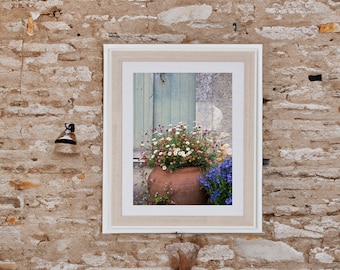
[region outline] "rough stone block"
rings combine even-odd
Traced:
[[[323,3],[313,0],[311,0],[306,3],[306,2],[302,0],[297,0],[299,1],[286,1],[282,3],[284,4],[275,3],[271,6],[273,7],[268,7],[264,10],[268,13],[271,14],[285,15],[283,14],[297,14],[303,16],[305,16],[309,14],[313,15],[314,14],[319,14],[320,12],[331,13],[332,11],[329,6]]]
[[[71,30],[71,28],[67,23],[63,22],[44,22],[41,24],[49,30],[52,31],[64,31]]]
[[[1,67],[2,66],[3,66],[9,69],[17,69],[22,65],[21,60],[18,59],[13,57],[3,57],[1,58],[0,59],[0,68],[3,69],[5,68]]]
[[[283,224],[276,222],[275,221],[274,226],[274,234],[276,239],[294,238],[298,237],[305,238],[322,238],[323,234],[322,233],[309,230],[301,229],[294,228],[294,227]]]
[[[110,270],[135,269],[171,270],[181,266],[197,270],[210,269],[337,269],[340,261],[339,240],[340,212],[339,190],[339,114],[340,110],[339,43],[339,0],[231,1],[213,0],[209,1],[103,0],[62,1],[58,0],[1,0],[0,5],[0,166],[1,172],[0,191],[0,269],[67,269]],[[264,136],[263,149],[271,163],[263,169],[264,235],[248,236],[217,234],[184,235],[172,234],[141,234],[105,235],[101,234],[102,202],[102,179],[103,43],[136,44],[158,43],[181,44],[228,44],[255,43],[264,44],[263,49]],[[57,128],[70,121],[76,123],[77,147],[55,146],[54,141],[61,131]],[[308,75],[322,74],[322,81],[309,81]],[[209,92],[206,87],[202,87],[198,99]],[[227,97],[219,101],[225,105],[229,102]],[[27,32],[29,26],[33,30],[30,37]]]
[[[186,242],[188,243],[179,243],[171,244],[166,247],[170,254],[170,264],[172,268],[177,269],[190,270],[195,262],[197,257],[197,255],[199,248],[197,245],[190,243]]]
[[[312,248],[310,252],[311,256],[312,256],[311,261],[317,261],[321,263],[331,263],[334,261],[334,257],[330,254],[330,249],[326,247],[327,248],[323,248],[317,247],[313,249]]]
[[[39,52],[44,53],[48,52],[55,53],[63,53],[75,51],[75,48],[69,44],[63,43],[53,43],[55,44],[49,43],[24,43],[23,46],[23,51],[28,52]]]
[[[190,6],[176,7],[162,12],[158,14],[159,23],[162,25],[168,25],[191,21],[203,21],[208,19],[212,12],[212,7],[209,5],[194,5]]]
[[[228,246],[230,245],[211,245],[209,246],[205,246],[199,250],[198,254],[197,259],[200,262],[205,262],[222,260],[220,261],[228,260],[232,260],[235,256],[234,251]]]
[[[103,253],[99,255],[89,254],[83,254],[83,256],[82,257],[85,263],[90,266],[100,266],[104,265],[107,259],[107,255],[103,252]]]
[[[20,246],[21,246],[22,242],[21,241],[21,229],[18,227],[20,226],[0,226],[0,247],[3,248],[14,248]]]
[[[294,248],[283,242],[276,242],[268,240],[262,239],[258,239],[248,240],[240,238],[234,239],[234,244],[233,248],[236,254],[245,258],[250,261],[260,262],[263,260],[269,262],[297,262],[303,262],[304,260],[303,253],[295,250]]]
[[[317,27],[293,27],[275,26],[269,27],[271,26],[267,26],[260,29],[258,28],[255,29],[256,32],[263,37],[275,40],[285,40],[306,39],[315,39],[317,34]]]

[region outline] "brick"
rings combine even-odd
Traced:
[[[21,107],[11,107],[6,109],[6,114],[12,115],[14,114],[15,115],[19,114],[23,116],[34,116],[53,115],[59,115],[64,114],[65,110],[59,108],[55,108],[46,106],[39,104],[29,103],[28,107],[23,108]]]
[[[110,16],[108,15],[97,15],[93,14],[95,15],[89,15],[85,16],[85,20],[95,20],[104,21],[108,20]]]
[[[59,54],[58,56],[58,60],[67,61],[79,61],[81,57],[79,52],[66,52],[68,53]]]
[[[274,212],[275,216],[288,216],[300,214],[307,214],[309,210],[304,207],[293,206],[289,205],[280,205],[276,207]]]
[[[126,20],[127,21],[144,20],[157,20],[157,17],[151,16],[143,16],[145,15],[133,16],[125,15],[121,17],[116,21],[121,22]]]
[[[92,79],[92,74],[88,67],[86,66],[80,66],[76,67],[48,67],[40,69],[40,73],[49,77],[49,79],[53,82],[67,82],[67,83],[79,81],[80,82],[90,82]]]
[[[153,40],[157,40],[158,42],[165,43],[181,43],[185,40],[186,36],[182,34],[148,34],[144,36],[143,41],[146,42],[150,42]]]
[[[326,228],[339,228],[340,226],[340,217],[339,215],[335,216],[334,215],[328,216],[325,215],[321,220],[322,226],[324,226]],[[338,201],[338,208],[340,208],[340,204]],[[334,212],[336,212],[335,210]]]
[[[107,259],[107,255],[104,252],[100,255],[88,254],[84,254],[82,257],[84,261],[87,265],[94,266],[100,266],[104,265]]]
[[[52,31],[64,31],[71,30],[71,28],[67,23],[63,22],[44,22],[41,24],[49,30]]]
[[[23,22],[19,21],[15,22],[11,22],[7,23],[4,24],[7,31],[10,32],[17,32],[21,31],[24,27],[24,26]]]
[[[8,47],[11,49],[18,51],[21,51],[23,47],[23,40],[10,40],[9,43]]]
[[[340,211],[340,203],[335,201],[333,202],[321,204],[317,204],[315,203],[311,205],[311,213],[315,215],[326,215],[336,213],[339,211]]]
[[[37,57],[28,57],[24,59],[24,63],[27,64],[51,64],[56,63],[58,58],[58,54],[49,52],[50,53],[43,53]]]
[[[267,26],[260,28],[256,28],[255,30],[260,36],[274,40],[285,40],[306,39],[315,39],[317,34],[318,28],[313,26],[309,27],[294,27],[274,26]]]
[[[15,181],[10,181],[9,184],[12,187],[18,190],[22,190],[27,189],[36,188],[40,186],[40,183],[34,183],[29,181],[13,180]]]
[[[328,13],[328,14],[332,12],[328,5],[319,2],[314,0],[311,0],[307,2],[302,0],[297,0],[299,1],[285,1],[283,4],[275,3],[272,6],[274,7],[268,7],[264,10],[270,14],[299,14],[303,16],[307,14],[318,14],[322,12]]]
[[[35,257],[37,256],[30,258],[29,264],[33,266],[33,269],[64,269],[75,270],[79,269],[79,264],[74,264],[66,262],[55,262],[44,259],[46,258]]]
[[[46,53],[44,52],[60,53],[64,53],[68,52],[75,51],[75,48],[70,45],[71,44],[61,43],[48,44],[46,43],[24,43],[23,48],[24,51],[31,52],[41,52]]]
[[[332,107],[328,105],[323,105],[312,103],[303,104],[288,102],[281,102],[283,103],[275,104],[274,103],[273,108],[277,109],[296,110],[302,110],[321,111],[327,111],[331,110]]]
[[[14,262],[12,262],[0,261],[0,269],[3,270],[16,270],[17,268],[17,264]]]
[[[4,209],[19,208],[21,207],[21,201],[17,198],[4,196],[0,196],[0,209]]]
[[[340,249],[336,249],[334,252],[334,258],[336,262],[340,262]]]
[[[301,149],[281,149],[279,153],[280,153],[280,157],[284,159],[290,159],[299,161],[302,160],[322,160],[326,158],[332,158],[332,155],[329,153],[320,148],[313,149],[309,148],[303,148]]]
[[[328,23],[324,24],[321,24],[319,27],[320,34],[321,33],[327,33],[340,32],[340,23]]]

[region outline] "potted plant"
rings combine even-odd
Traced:
[[[220,144],[217,143],[212,133],[197,125],[190,130],[188,126],[180,122],[179,124],[166,127],[158,125],[158,128],[152,130],[150,138],[140,144],[143,150],[142,157],[146,166],[154,168],[148,176],[147,184],[150,196],[161,195],[165,187],[172,188],[173,192],[170,200],[176,204],[206,204],[208,198],[206,193],[200,187],[199,177],[203,177],[206,171],[217,165],[218,158],[221,154]]]

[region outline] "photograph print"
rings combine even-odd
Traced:
[[[139,205],[232,205],[232,73],[137,73],[133,74],[134,142],[133,150],[134,204]]]

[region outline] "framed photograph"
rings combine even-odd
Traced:
[[[104,44],[104,99],[103,170],[103,233],[262,233],[262,45],[258,44],[213,45],[197,44],[176,45],[144,44]]]

